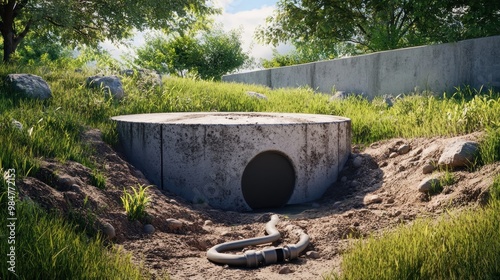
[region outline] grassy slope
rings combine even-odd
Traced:
[[[107,141],[113,143],[117,139],[114,124],[109,118],[115,115],[138,113],[187,111],[250,111],[295,112],[341,115],[352,119],[353,139],[356,143],[367,144],[378,140],[396,137],[408,137],[462,134],[480,130],[488,130],[489,136],[482,146],[484,163],[500,160],[499,142],[500,113],[500,98],[492,92],[476,95],[467,89],[458,91],[453,98],[441,98],[417,96],[409,96],[397,100],[391,108],[379,99],[370,102],[356,97],[341,101],[329,101],[329,96],[315,94],[309,89],[270,90],[264,87],[236,84],[228,84],[182,79],[165,79],[163,88],[155,87],[136,77],[123,79],[125,90],[129,96],[121,102],[107,100],[99,91],[84,89],[85,74],[45,67],[23,69],[4,67],[0,72],[0,79],[11,72],[25,72],[39,75],[48,81],[53,92],[53,99],[48,101],[33,101],[9,96],[4,87],[0,89],[0,169],[15,168],[18,175],[23,176],[30,174],[37,168],[39,157],[53,157],[63,160],[75,160],[93,168],[94,164],[90,161],[84,145],[80,140],[80,133],[87,127],[96,127],[102,130]],[[25,234],[19,235],[19,243],[32,245],[18,247],[19,260],[28,258],[26,270],[41,271],[40,267],[49,265],[53,267],[68,266],[65,277],[74,278],[82,273],[79,264],[85,264],[90,271],[99,270],[99,263],[120,263],[116,268],[129,271],[132,279],[137,276],[135,269],[121,263],[127,260],[110,261],[105,259],[109,254],[100,255],[95,252],[96,263],[86,263],[84,255],[73,254],[76,258],[60,257],[61,251],[49,243],[58,235],[75,234],[71,227],[67,227],[56,218],[40,213],[34,220],[27,215],[24,208],[29,206],[20,203],[19,219],[26,222]],[[70,238],[61,248],[71,248],[77,252],[87,250],[87,242],[99,247],[103,245],[98,241],[72,242]],[[44,232],[43,228],[30,226],[41,222],[47,218],[47,223],[56,228],[55,232]],[[247,96],[245,91],[256,91],[266,95],[269,100],[261,100]],[[0,245],[1,252],[0,261],[4,262],[6,242],[2,241]],[[20,131],[11,125],[13,119],[22,123],[24,128]],[[39,264],[41,257],[52,260],[51,264]],[[55,278],[53,274],[37,274],[43,279]],[[5,211],[1,210],[0,219],[5,222]],[[0,208],[5,209],[5,195]],[[106,278],[107,273],[93,278]],[[432,258],[425,261],[436,262]],[[404,258],[397,262],[405,262]]]

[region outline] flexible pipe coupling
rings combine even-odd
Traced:
[[[248,250],[242,255],[237,255],[222,253],[224,251],[241,248],[251,245],[258,245],[273,242],[279,239],[281,236],[279,232],[275,227],[279,219],[277,215],[272,215],[271,221],[266,224],[266,231],[269,235],[268,236],[258,237],[242,240],[222,243],[211,248],[207,253],[207,258],[213,262],[221,264],[225,264],[238,266],[257,267],[261,265],[265,265],[287,261],[297,258],[300,254],[309,245],[309,236],[300,230],[300,238],[298,243],[282,247],[276,247],[266,248],[262,250]]]

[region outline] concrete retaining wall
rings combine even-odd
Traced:
[[[477,88],[484,86],[500,89],[500,36],[489,37],[462,41],[455,43],[417,47],[375,53],[364,55],[285,67],[262,70],[225,76],[221,79],[226,82],[234,82],[263,85],[273,88],[280,88],[308,86],[322,93],[332,93],[332,90],[359,93],[365,93],[367,97],[372,98],[379,95],[407,93],[417,91],[429,90],[438,93],[453,91],[455,87],[467,85]]]

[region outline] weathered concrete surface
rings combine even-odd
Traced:
[[[386,94],[397,94],[428,90],[438,93],[454,91],[455,87],[467,85],[477,88],[484,86],[500,89],[500,36],[489,37],[462,41],[455,43],[417,47],[381,52],[358,56],[286,67],[276,68],[224,76],[222,81],[264,85],[273,88],[278,88],[308,86],[320,92],[332,94],[332,90],[356,93],[363,93],[369,98]]]
[[[304,203],[320,198],[329,186],[336,181],[338,174],[349,157],[351,145],[351,136],[350,119],[326,115],[266,113],[161,113],[157,114],[132,115],[113,117],[118,124],[119,137],[129,161],[143,172],[148,179],[161,188],[171,191],[195,203],[205,202],[217,208],[242,211],[251,210],[242,193],[242,175],[249,162],[258,155],[264,152],[275,152],[287,158],[295,170],[295,183],[288,204]]]

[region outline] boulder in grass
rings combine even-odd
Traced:
[[[474,162],[475,158],[479,152],[479,143],[471,141],[460,140],[452,143],[446,147],[438,161],[438,165],[443,167],[452,168],[464,167],[472,165]]]
[[[254,98],[259,99],[267,100],[268,99],[266,95],[256,92],[251,91],[247,91],[247,95]]]
[[[44,100],[52,97],[52,93],[50,88],[46,81],[40,77],[35,75],[29,74],[9,74],[6,78],[6,84],[9,89],[12,93],[20,95],[29,98]]]
[[[105,93],[107,95],[112,98],[116,100],[122,100],[125,96],[122,83],[119,77],[115,76],[116,75],[110,76],[104,76],[98,75],[96,76],[92,76],[87,78],[86,83],[87,88],[102,89]]]
[[[419,192],[426,193],[430,193],[434,194],[438,192],[442,189],[441,182],[439,179],[440,178],[427,178],[423,180],[420,183],[417,188]]]

